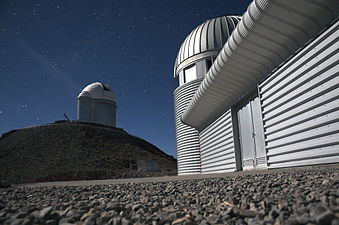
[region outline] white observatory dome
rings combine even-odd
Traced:
[[[116,126],[116,102],[115,97],[111,89],[107,84],[103,84],[99,82],[95,82],[85,87],[78,96],[78,101],[77,120],[85,122],[95,123],[112,126]]]
[[[95,82],[85,87],[79,95],[78,98],[82,96],[90,97],[93,99],[105,99],[110,100],[116,102],[115,97],[111,89],[107,84],[103,84],[99,82]]]

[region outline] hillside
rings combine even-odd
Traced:
[[[170,175],[176,174],[176,159],[166,154],[155,146],[137,137],[130,135],[122,129],[92,124],[76,122],[69,122],[65,123],[56,123],[16,130],[3,134],[0,138],[0,180],[4,180],[15,183],[43,181],[62,180],[98,179],[113,178]],[[137,164],[141,162],[150,162],[157,166],[157,172],[153,172],[141,171]]]

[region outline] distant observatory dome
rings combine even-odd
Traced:
[[[107,84],[103,84],[99,82],[95,82],[85,87],[77,97],[78,101],[77,114],[77,120],[85,122],[95,123],[112,126],[116,126],[116,100],[114,95],[111,89]]]

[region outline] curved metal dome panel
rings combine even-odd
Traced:
[[[115,97],[110,87],[106,84],[104,84],[99,82],[95,82],[85,87],[79,95],[78,98],[81,97],[90,97],[93,99],[103,99],[110,100],[116,102]]]
[[[239,21],[241,17],[237,16],[221,16],[207,21],[200,25],[191,32],[186,38],[181,46],[176,59],[174,67],[174,76],[177,76],[178,72],[183,66],[192,63],[188,59],[193,56],[197,56],[202,53],[210,52],[210,55],[217,55],[222,47],[226,42]],[[196,59],[200,59],[199,57],[195,57]],[[206,55],[202,56],[206,58]]]

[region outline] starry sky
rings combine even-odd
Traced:
[[[87,84],[97,81],[109,84],[116,96],[117,102],[117,127],[122,128],[131,134],[145,139],[171,155],[176,156],[173,99],[173,65],[180,46],[187,35],[196,27],[208,19],[223,15],[242,15],[251,1],[245,0],[101,0],[0,0],[0,134],[19,128],[40,125],[63,119],[63,112],[72,120],[76,120],[76,97]]]

